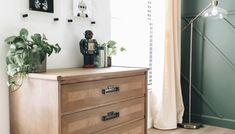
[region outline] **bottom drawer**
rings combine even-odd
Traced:
[[[128,125],[123,125],[123,126],[112,129],[111,129],[97,133],[98,134],[145,134],[145,121],[144,119],[142,120],[131,123],[127,124]]]
[[[144,119],[144,106],[145,108],[144,102],[144,98],[138,98],[140,99],[136,99],[115,104],[107,106],[89,110],[78,113],[63,116],[62,119],[62,134],[89,134],[93,133],[113,127],[129,121],[140,119]]]

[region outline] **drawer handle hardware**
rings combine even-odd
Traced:
[[[105,94],[103,95],[108,94],[115,93],[120,91],[120,88],[117,86],[108,86],[107,88],[102,90],[102,94]]]
[[[109,112],[109,114],[108,112],[106,116],[102,116],[102,121],[107,121],[113,119],[118,118],[120,114],[118,113],[120,112]]]

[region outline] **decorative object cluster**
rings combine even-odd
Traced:
[[[43,35],[37,33],[31,36],[31,39],[27,39],[29,34],[27,29],[23,28],[22,30],[21,28],[19,35],[15,36],[11,36],[5,39],[5,41],[10,47],[10,48],[6,57],[7,70],[7,74],[11,77],[10,78],[8,82],[8,85],[12,91],[17,89],[21,86],[23,82],[23,78],[27,76],[28,73],[37,72],[45,72],[46,70],[46,61],[47,55],[50,56],[53,52],[58,53],[59,53],[61,49],[59,45],[57,44],[53,45],[48,43],[46,37],[43,33]]]
[[[43,12],[54,13],[54,1],[52,0],[31,0],[29,1],[30,5],[30,10],[39,11]]]
[[[95,39],[91,39],[93,38],[93,32],[90,30],[86,30],[85,33],[85,39],[82,39],[79,44],[80,48],[80,52],[83,54],[84,58],[84,63],[83,67],[86,68],[91,68],[100,67],[98,68],[107,67],[111,67],[112,65],[112,56],[116,55],[119,50],[115,41],[111,40],[106,43],[99,45]],[[122,52],[126,50],[124,47],[121,47],[120,50]]]
[[[112,56],[116,55],[118,52],[118,51],[122,52],[127,50],[124,47],[118,48],[117,43],[115,41],[111,40],[109,41],[108,42],[101,45],[99,45],[98,50],[98,55],[96,57],[96,67],[102,68],[103,67],[111,67],[112,65]]]

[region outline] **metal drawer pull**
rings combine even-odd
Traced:
[[[109,86],[105,89],[102,89],[102,94],[108,94],[115,93],[120,91],[120,88],[117,86]]]
[[[102,121],[106,121],[116,118],[120,117],[119,116],[119,112],[109,112],[109,114],[108,112],[106,116],[102,116]]]

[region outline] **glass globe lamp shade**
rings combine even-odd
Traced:
[[[204,17],[206,17],[218,19],[222,19],[226,17],[228,13],[227,12],[227,11],[217,6],[214,5],[212,6],[205,11],[204,12],[202,15]]]

